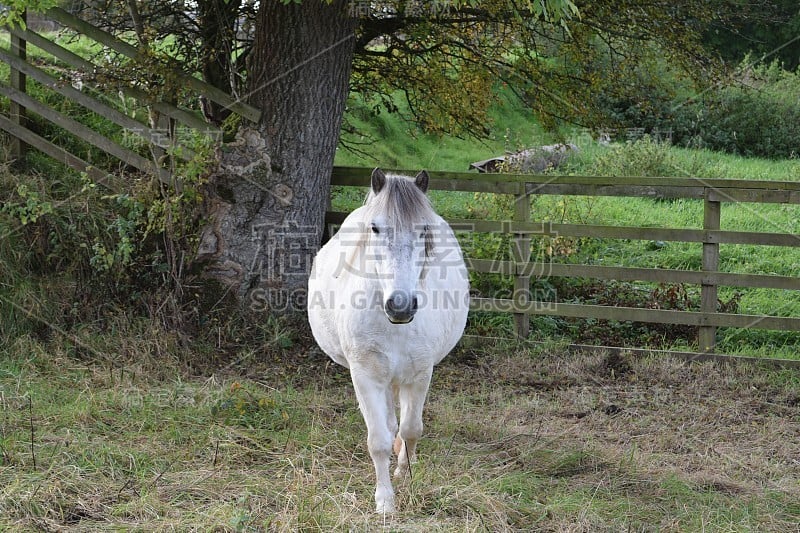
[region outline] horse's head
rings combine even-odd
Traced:
[[[367,260],[381,286],[384,312],[391,323],[400,324],[411,322],[418,309],[417,289],[424,273],[427,256],[431,251],[433,240],[431,233],[437,218],[431,207],[426,195],[429,177],[426,171],[422,171],[414,178],[399,176],[388,176],[376,167],[371,176],[371,191],[366,203]]]

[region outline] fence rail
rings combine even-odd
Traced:
[[[78,171],[85,172],[94,180],[113,189],[115,180],[80,157],[67,151],[62,147],[38,135],[28,128],[28,111],[35,114],[140,171],[157,176],[162,182],[173,183],[170,170],[161,166],[158,157],[146,158],[60,113],[44,102],[40,102],[27,93],[27,83],[31,80],[82,106],[131,133],[139,136],[155,149],[164,149],[181,144],[174,134],[174,126],[176,122],[199,133],[217,139],[221,138],[221,131],[204,120],[199,114],[167,102],[154,102],[142,91],[134,87],[124,86],[120,89],[125,95],[146,103],[151,110],[165,119],[157,125],[140,122],[97,96],[74,87],[70,83],[55,77],[27,59],[27,45],[32,45],[49,54],[76,70],[75,74],[92,74],[98,67],[89,60],[76,54],[44,36],[30,30],[17,27],[7,27],[11,37],[9,50],[0,50],[0,59],[11,67],[8,84],[0,82],[0,95],[10,100],[9,117],[0,116],[0,127],[13,137],[12,154],[16,159],[22,157],[27,146],[32,146]],[[140,55],[140,50],[60,8],[53,8],[47,11],[47,17],[124,56],[134,59]],[[258,121],[260,114],[259,110],[192,76],[179,71],[176,63],[175,75],[190,88],[252,121]],[[191,160],[195,154],[188,146],[181,146],[173,155],[185,160]],[[118,99],[115,93],[110,100]]]
[[[800,204],[800,183],[794,182],[685,178],[657,178],[488,174],[431,172],[430,188],[451,191],[483,192],[510,195],[514,198],[513,220],[480,220],[448,219],[456,231],[491,232],[513,235],[512,260],[466,258],[468,268],[474,272],[503,274],[514,277],[514,292],[511,298],[473,298],[473,310],[512,313],[515,317],[515,333],[527,338],[530,314],[695,326],[699,328],[698,336],[700,352],[713,352],[716,344],[716,328],[723,327],[800,331],[800,317],[787,317],[725,313],[718,309],[717,291],[720,286],[800,290],[800,277],[719,272],[720,244],[740,244],[800,247],[800,235],[790,233],[729,231],[720,229],[721,204],[740,202]],[[531,220],[531,197],[540,194],[659,198],[689,198],[703,201],[704,213],[699,229],[641,227],[580,224],[559,224]],[[701,270],[690,270],[547,263],[530,260],[532,236],[559,236],[652,241],[676,241],[702,244]],[[700,286],[701,299],[699,312],[536,301],[530,289],[530,279],[545,276],[590,278],[609,280],[694,284]],[[331,184],[345,186],[368,186],[370,169],[338,166],[333,172]],[[346,214],[330,212],[327,220],[332,223],[340,223]]]

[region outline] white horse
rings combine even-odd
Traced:
[[[317,254],[309,281],[308,314],[313,334],[320,347],[337,363],[349,368],[357,399],[368,430],[367,446],[375,467],[377,482],[375,496],[377,512],[395,512],[395,499],[389,471],[393,447],[397,457],[396,477],[407,474],[423,429],[422,413],[434,366],[446,356],[463,334],[469,305],[468,275],[459,246],[451,228],[433,210],[426,195],[429,177],[424,170],[414,178],[388,175],[376,168],[371,175],[371,190],[365,203],[346,218],[338,232]],[[395,406],[399,400],[400,421],[398,425]]]

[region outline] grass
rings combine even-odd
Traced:
[[[634,144],[607,148],[591,147],[563,170],[577,174],[623,175],[669,175],[719,178],[797,181],[800,177],[800,160],[774,161],[750,159],[702,150],[691,150],[643,141]],[[554,202],[570,202],[574,204],[572,213],[566,211],[571,221],[585,223],[682,228],[702,228],[702,202],[689,200],[660,201],[645,199],[582,198],[541,199],[545,209],[551,209]],[[563,257],[562,261],[635,267],[668,268],[700,270],[702,245],[676,242],[655,243],[591,240],[580,241],[571,257]],[[800,206],[789,205],[734,203],[722,205],[721,228],[727,230],[799,234]],[[720,270],[727,272],[796,276],[798,271],[798,255],[792,248],[742,245],[722,245],[720,249]],[[747,314],[769,314],[779,316],[800,316],[800,295],[797,291],[733,288],[721,288],[719,297],[723,302],[738,299],[737,312]],[[773,332],[722,329],[719,338],[719,350],[732,353],[769,353],[790,358],[797,358],[797,336]]]
[[[532,351],[515,345],[459,349],[436,371],[426,412],[426,433],[412,478],[398,485],[399,513],[388,517],[372,514],[373,470],[365,447],[365,432],[346,371],[328,361],[305,339],[286,352],[266,353],[244,364],[187,369],[181,358],[193,355],[165,344],[167,336],[132,336],[86,337],[87,343],[105,347],[89,359],[70,354],[68,341],[57,336],[46,342],[23,335],[4,349],[0,361],[2,424],[0,447],[0,529],[153,529],[313,531],[373,530],[492,531],[556,530],[787,531],[800,520],[796,432],[800,424],[795,408],[800,394],[800,374],[755,368],[595,355],[564,355],[556,345]],[[130,354],[162,352],[158,357],[102,355],[136,339]]]
[[[357,133],[344,135],[345,145],[339,147],[336,157],[336,165],[415,169],[467,171],[470,163],[535,144],[547,144],[553,138],[543,130],[530,112],[522,109],[505,94],[499,94],[498,103],[489,115],[492,122],[488,139],[476,140],[467,136],[444,136],[422,132],[404,118],[409,116],[408,106],[398,97],[398,111],[394,113],[383,112],[377,115],[358,97],[352,96],[346,119]],[[348,150],[346,146],[352,146],[359,151]]]
[[[88,58],[103,52],[103,46],[91,39],[80,35],[70,35],[63,32],[54,32],[33,30],[49,39],[79,55]],[[33,45],[29,43],[27,45],[27,55],[28,59],[45,60],[49,62],[53,57]],[[0,33],[0,46],[9,50],[10,38],[10,34],[5,30]],[[60,63],[61,66],[67,66],[63,63]],[[9,68],[5,64],[3,68]]]

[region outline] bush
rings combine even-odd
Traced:
[[[782,70],[777,63],[749,68],[738,84],[705,93],[701,99],[684,104],[676,105],[673,115],[662,119],[662,127],[673,130],[673,141],[678,144],[712,149],[748,156],[771,158],[794,158],[800,151],[800,72],[793,73]]]
[[[645,133],[657,138],[672,126],[668,123],[677,102],[683,102],[687,97],[696,94],[695,81],[684,66],[670,60],[664,51],[655,46],[642,45],[635,50],[625,50],[621,56],[599,44],[597,57],[582,69],[588,70],[587,76],[598,76],[605,80],[603,84],[593,87],[592,93],[586,95],[589,114],[585,119],[591,127],[596,128],[616,141],[635,140]]]
[[[645,136],[637,140],[611,146],[609,150],[599,153],[592,162],[589,173],[604,176],[650,176],[654,177],[675,175],[682,166],[681,162],[677,160],[677,155],[670,147],[669,143],[658,142],[646,134]]]
[[[184,315],[174,310],[191,297],[184,289],[190,274],[184,266],[184,257],[190,256],[196,244],[197,227],[201,221],[197,213],[201,198],[199,191],[204,179],[201,173],[204,163],[199,159],[180,167],[183,188],[179,190],[144,179],[131,179],[126,190],[113,194],[90,181],[87,176],[62,167],[56,162],[48,159],[41,162],[46,171],[25,173],[0,164],[0,288],[0,322],[8,327],[0,328],[0,345],[21,334],[39,332],[43,335],[81,323],[95,323],[118,308],[132,307],[136,312],[150,315],[168,325],[178,325]],[[199,144],[195,148],[203,157],[206,153]],[[28,157],[38,157],[33,150]]]
[[[800,150],[800,72],[787,72],[778,63],[751,65],[746,57],[734,81],[726,85],[713,85],[698,95],[686,78],[661,60],[652,60],[644,67],[639,67],[625,73],[626,84],[621,90],[613,92],[597,92],[592,103],[617,141],[639,137],[645,133],[655,136],[668,136],[674,144],[697,148],[705,148],[742,155],[777,159],[797,157]]]

